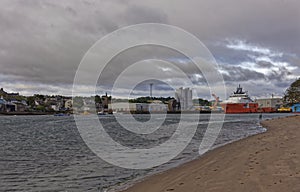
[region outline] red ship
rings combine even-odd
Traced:
[[[228,100],[222,102],[221,105],[225,112],[226,113],[257,113],[258,111],[258,103],[254,102],[248,95],[247,92],[244,92],[242,87],[239,84],[239,88],[238,86],[237,89],[228,99]]]

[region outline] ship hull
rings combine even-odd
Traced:
[[[263,107],[259,109],[258,108],[258,112],[267,113],[273,113],[277,112],[276,108],[272,107]]]
[[[221,105],[223,108],[225,113],[229,114],[242,113],[257,113],[258,111],[258,104],[256,103],[227,103],[225,104],[221,104]]]

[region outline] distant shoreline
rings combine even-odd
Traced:
[[[0,112],[0,115],[7,116],[22,115],[52,115],[57,113],[55,112]]]

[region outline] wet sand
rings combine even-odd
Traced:
[[[167,171],[147,178],[143,181],[124,191],[127,192],[166,192],[170,191],[179,192],[199,192],[203,191],[208,192],[216,191],[221,192],[231,192],[235,191],[242,192],[256,192],[261,191],[280,192],[284,191],[295,192],[300,192],[300,116],[294,116],[277,119],[262,122],[262,125],[269,130],[265,133],[259,134],[227,145],[216,149],[207,153],[198,159]]]

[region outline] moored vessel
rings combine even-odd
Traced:
[[[222,108],[223,108],[225,113],[257,113],[258,111],[258,103],[253,101],[249,96],[247,92],[244,92],[242,87],[240,85],[236,88],[238,89],[226,100],[221,103]]]

